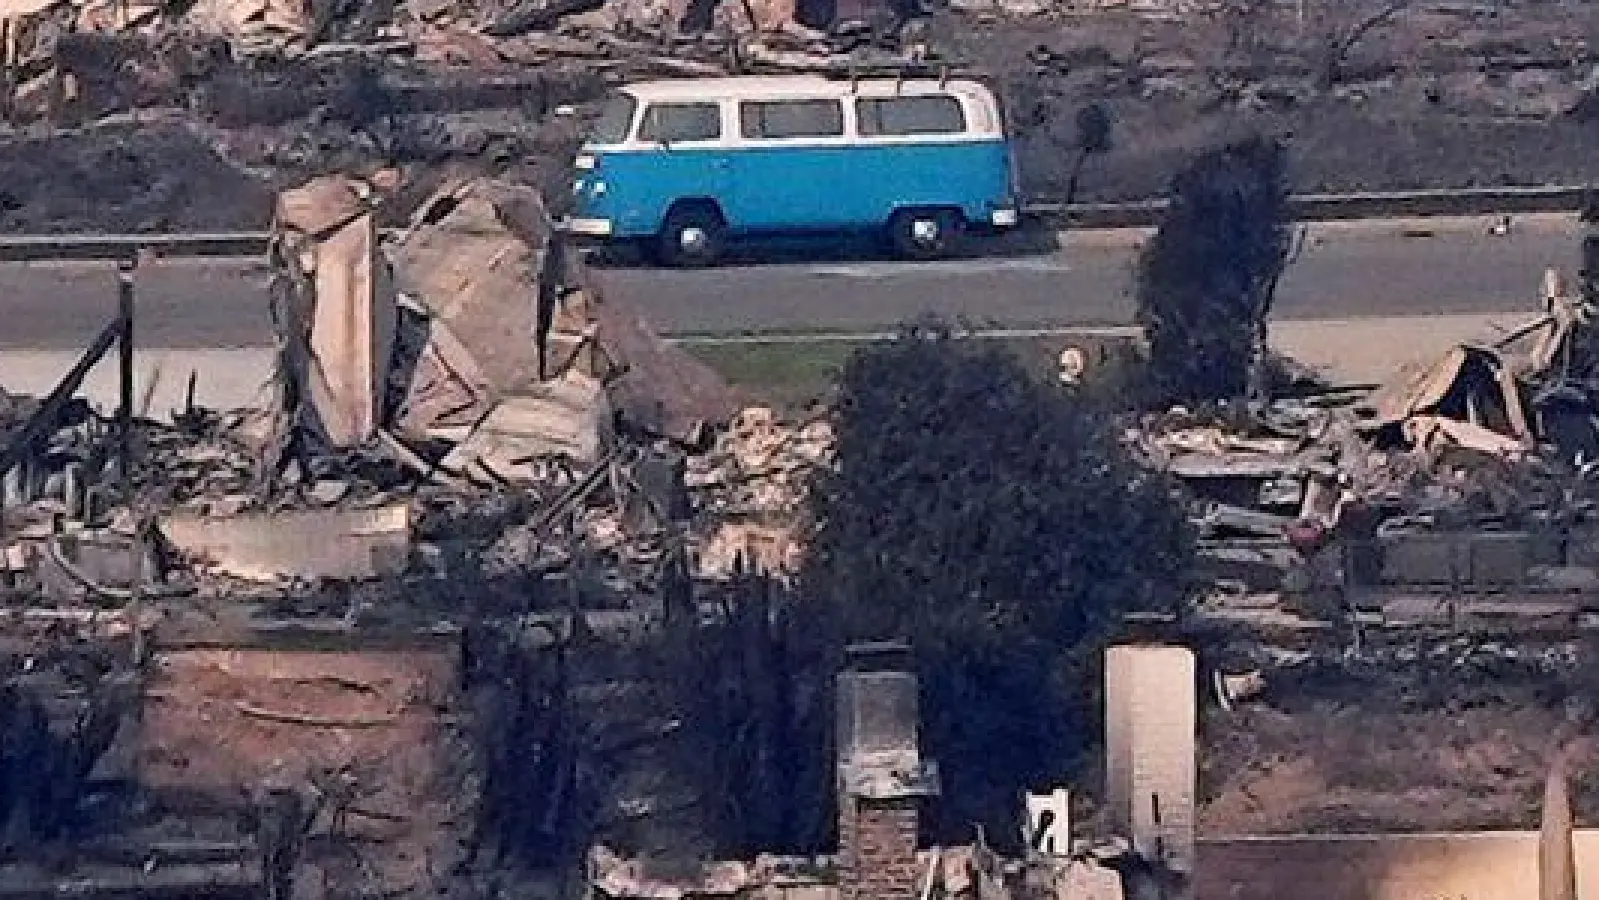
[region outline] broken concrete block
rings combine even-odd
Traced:
[[[202,0],[191,9],[186,18],[203,32],[245,41],[251,45],[280,49],[305,39],[315,25],[310,5],[282,0]]]
[[[209,562],[217,571],[249,580],[272,581],[287,578],[314,579],[357,579],[396,575],[404,571],[410,556],[411,527],[409,506],[397,504],[370,509],[245,514],[229,518],[202,517],[191,513],[174,513],[160,520],[161,533],[180,553]]]
[[[378,427],[395,338],[397,309],[387,264],[380,255],[368,185],[354,179],[330,175],[278,196],[270,255],[277,272],[273,294],[284,372],[292,382],[326,441],[336,447],[352,447],[371,439]]]
[[[397,282],[405,293],[414,297],[466,348],[485,382],[496,391],[514,391],[537,381],[541,374],[538,342],[540,294],[556,287],[546,269],[552,230],[539,195],[530,187],[484,178],[440,191],[420,208],[406,234],[390,251]]]
[[[466,353],[452,353],[440,343],[437,358],[427,361],[423,369],[475,369],[476,377],[457,378],[453,395],[461,397],[524,392],[530,384],[576,372],[606,383],[614,408],[641,430],[689,441],[705,423],[723,421],[737,409],[732,391],[710,367],[657,337],[638,314],[605,299],[587,277],[582,260],[567,252],[538,193],[523,185],[492,179],[481,179],[442,190],[421,207],[407,232],[390,250],[397,282],[404,293],[416,299]],[[413,431],[430,416],[420,412],[403,414],[402,427]]]
[[[1516,439],[1499,434],[1485,427],[1466,422],[1460,422],[1439,416],[1415,415],[1401,423],[1401,431],[1410,446],[1424,452],[1451,445],[1505,458],[1516,459],[1524,454],[1526,447]]]
[[[536,480],[538,470],[528,468],[528,464],[553,457],[566,458],[582,466],[590,466],[599,459],[610,438],[610,408],[601,383],[573,372],[561,380],[530,386],[525,393],[504,396],[474,430],[445,457],[440,466],[447,472],[480,481],[511,482]]]
[[[16,574],[26,572],[29,568],[27,551],[21,544],[13,543],[4,547],[0,554],[0,572]]]
[[[1085,860],[1074,860],[1069,863],[1056,881],[1054,893],[1055,900],[1123,900],[1124,895],[1121,876],[1116,870]]]
[[[205,505],[207,514],[211,516],[225,518],[239,515],[251,507],[255,501],[252,496],[245,494],[230,494],[208,500]]]
[[[347,482],[334,479],[323,479],[315,483],[309,492],[310,499],[314,502],[324,506],[333,505],[345,497],[349,492],[351,485]]]
[[[469,427],[479,421],[491,407],[498,393],[482,374],[473,355],[444,323],[423,313],[408,310],[402,318],[402,346],[414,343],[420,346],[396,360],[395,378],[406,386],[405,395],[394,415],[393,427],[407,434],[422,434],[446,427]]]

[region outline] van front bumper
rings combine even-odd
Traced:
[[[582,237],[605,238],[612,236],[614,231],[613,221],[606,218],[578,217],[568,217],[562,224],[562,230],[569,234]]]

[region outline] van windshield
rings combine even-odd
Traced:
[[[613,95],[604,102],[589,135],[590,142],[597,144],[611,144],[622,143],[627,139],[629,130],[637,104],[636,100],[628,94],[623,93]]]

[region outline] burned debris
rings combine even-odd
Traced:
[[[1591,552],[1595,389],[1592,308],[1551,271],[1543,287],[1544,314],[1498,337],[1457,346],[1425,366],[1407,366],[1369,393],[1334,390],[1201,416],[1183,411],[1148,418],[1128,434],[1144,461],[1185,481],[1196,499],[1195,516],[1212,573],[1247,590],[1309,595],[1331,591],[1351,609],[1397,620],[1447,621],[1462,601],[1489,614],[1514,614],[1518,602],[1526,615],[1578,615],[1594,582]]]
[[[81,370],[44,402],[5,396],[8,472],[0,534],[6,603],[0,611],[0,742],[6,849],[62,844],[66,870],[95,864],[70,850],[101,831],[127,843],[137,865],[112,871],[106,884],[201,885],[217,892],[283,890],[283,871],[293,870],[294,892],[399,894],[446,882],[524,838],[557,854],[572,854],[570,823],[619,821],[594,806],[638,801],[600,796],[572,748],[581,734],[588,754],[617,740],[615,687],[608,662],[563,662],[573,641],[619,642],[659,627],[668,606],[700,619],[694,599],[749,571],[791,569],[809,472],[830,465],[832,439],[824,421],[792,424],[743,400],[708,367],[652,333],[640,315],[600,294],[565,247],[535,191],[506,182],[474,180],[443,186],[398,236],[381,240],[375,219],[390,182],[339,177],[318,179],[280,197],[272,253],[278,365],[258,408],[219,412],[190,405],[162,423],[128,403],[110,418],[72,399]],[[176,821],[222,836],[210,856],[141,874],[137,866],[170,845]],[[660,735],[658,705],[618,714],[644,735]],[[119,318],[80,368],[86,370],[125,334]],[[527,797],[550,791],[540,822],[523,821]],[[53,887],[54,872],[21,873],[4,858],[0,870]]]
[[[940,766],[924,756],[918,677],[910,671],[907,644],[888,642],[854,644],[847,648],[848,665],[837,677],[833,692],[838,733],[832,759],[836,783],[837,853],[814,856],[757,855],[751,860],[710,860],[674,871],[652,866],[649,860],[624,856],[600,844],[586,858],[585,885],[597,895],[612,900],[671,900],[682,897],[787,896],[798,894],[831,900],[871,897],[958,900],[1012,900],[1019,897],[1061,900],[1119,900],[1148,889],[1142,863],[1128,841],[1072,839],[1068,791],[1026,796],[1027,812],[1014,829],[1027,848],[1017,856],[1004,856],[989,845],[980,830],[972,843],[923,847],[921,825],[941,793]],[[1157,859],[1147,870],[1170,879],[1170,868]]]
[[[193,104],[223,127],[280,123],[315,113],[356,125],[367,138],[382,141],[397,116],[451,109],[535,105],[540,115],[589,93],[606,78],[842,69],[853,63],[893,63],[925,58],[906,25],[928,14],[918,3],[899,0],[811,3],[788,0],[672,0],[534,0],[444,3],[428,0],[381,4],[314,5],[273,1],[130,5],[86,0],[29,0],[0,12],[6,38],[0,64],[0,118],[7,122],[82,120],[138,108]],[[587,74],[590,87],[572,90]]]

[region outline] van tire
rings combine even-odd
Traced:
[[[714,205],[706,203],[681,203],[673,207],[665,218],[656,242],[656,255],[662,264],[680,268],[704,267],[713,265],[720,260],[725,250],[727,235],[727,226],[720,212]]]
[[[892,249],[899,257],[915,260],[929,260],[946,258],[959,251],[965,231],[964,217],[955,210],[919,208],[895,211],[887,226],[888,238]]]

